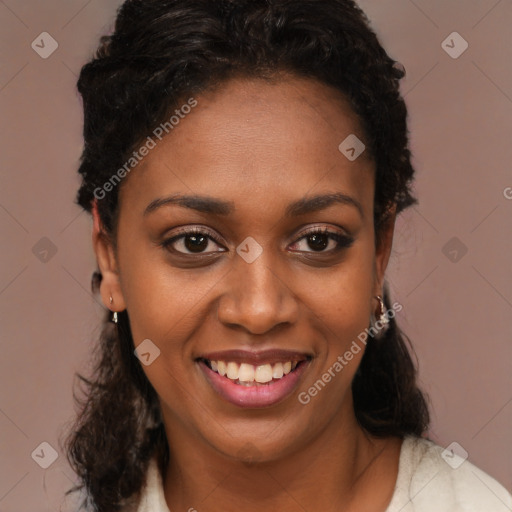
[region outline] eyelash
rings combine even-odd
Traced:
[[[301,235],[297,240],[293,242],[293,245],[307,237],[313,235],[325,235],[336,242],[337,246],[335,248],[328,251],[318,251],[317,254],[323,254],[334,253],[351,246],[354,241],[352,237],[331,231],[327,228],[320,228],[311,228]],[[168,250],[173,243],[180,239],[195,235],[205,236],[213,241],[218,245],[222,245],[221,243],[213,233],[206,228],[197,228],[191,228],[181,232],[169,239],[164,240],[160,245],[165,249]],[[199,256],[207,254],[215,254],[213,253],[199,253],[195,254],[191,253],[186,253],[179,251],[174,251],[179,254],[189,256]],[[311,252],[315,253],[315,251],[298,251],[301,252]]]

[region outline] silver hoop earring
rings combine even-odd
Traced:
[[[370,335],[376,339],[381,339],[389,327],[389,319],[385,311],[385,307],[383,299],[380,295],[374,297],[379,301],[379,308],[378,319],[376,320],[373,312],[371,316],[371,320]]]
[[[112,317],[112,322],[115,324],[119,323],[118,322],[118,313],[114,311]],[[113,303],[113,298],[111,295],[109,299],[110,305],[114,304]]]

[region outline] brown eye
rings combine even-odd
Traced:
[[[306,237],[309,246],[315,251],[323,251],[328,245],[330,240],[328,235],[322,234],[311,234]]]
[[[209,242],[209,238],[205,236],[201,235],[187,235],[184,237],[184,245],[189,251],[194,252],[200,252],[204,251],[207,247]]]
[[[332,231],[326,228],[314,228],[306,233],[293,244],[297,245],[300,241],[305,240],[305,244],[312,251],[304,250],[304,252],[309,252],[326,253],[339,251],[341,249],[350,247],[354,241],[352,237]],[[331,249],[325,250],[329,245],[332,241]]]
[[[181,254],[199,254],[197,255],[219,252],[224,252],[222,251],[209,251],[205,250],[213,243],[213,245],[219,245],[215,238],[211,233],[201,229],[190,229],[164,241],[161,245],[165,248]]]

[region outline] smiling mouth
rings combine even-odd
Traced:
[[[294,372],[302,365],[311,359],[309,357],[300,361],[293,361],[279,362],[272,364],[268,363],[259,365],[255,365],[247,363],[239,363],[231,361],[211,360],[202,358],[198,359],[202,362],[211,370],[235,384],[248,387],[268,386],[268,385],[281,380],[289,374]]]

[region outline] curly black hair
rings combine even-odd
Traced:
[[[90,212],[95,200],[105,233],[115,245],[119,185],[98,200],[97,190],[119,170],[138,146],[188,98],[216,88],[234,77],[270,79],[284,72],[335,87],[348,101],[361,122],[368,153],[376,163],[374,209],[374,221],[377,244],[393,206],[397,213],[417,202],[410,190],[414,173],[408,144],[407,109],[398,87],[405,74],[403,67],[386,54],[363,11],[351,0],[126,0],[118,10],[114,33],[102,37],[94,58],[82,68],[78,82],[84,110],[84,146],[79,169],[82,179],[76,202]],[[117,328],[106,317],[91,379],[78,375],[85,387],[83,400],[73,393],[81,411],[66,441],[67,457],[83,484],[67,492],[86,487],[87,497],[82,505],[96,511],[112,512],[137,506],[150,458],[156,454],[160,470],[164,475],[170,456],[157,395],[135,356],[127,310],[120,313]],[[370,340],[352,384],[355,413],[359,424],[369,433],[378,437],[422,435],[430,423],[427,402],[416,381],[416,371],[405,338],[393,317],[383,340]],[[96,290],[101,276],[96,272],[92,290]],[[389,308],[389,292],[385,286],[384,301]]]

